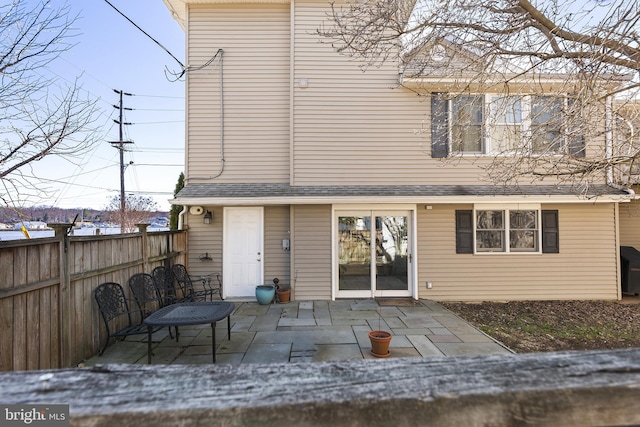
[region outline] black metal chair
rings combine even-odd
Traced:
[[[196,301],[205,301],[208,299],[213,302],[213,297],[216,293],[220,294],[221,285],[218,273],[214,273],[218,279],[218,287],[213,287],[211,284],[211,275],[202,276],[197,279],[202,282],[202,289],[195,290],[193,283],[193,278],[189,275],[185,266],[181,264],[175,264],[172,268],[172,274],[182,291],[184,296],[185,300]]]
[[[145,334],[148,332],[147,327],[142,322],[145,316],[150,312],[144,309],[131,310],[123,289],[120,284],[113,282],[107,282],[99,285],[94,292],[94,296],[105,324],[107,335],[107,340],[98,355],[102,355],[106,349],[112,337],[122,337],[123,339],[130,335]]]
[[[145,273],[137,273],[129,278],[128,283],[140,311],[148,314],[166,305],[165,301],[161,294],[158,290],[153,279],[152,275]],[[173,337],[171,330],[169,327],[169,333],[171,337]]]
[[[178,302],[182,302],[185,300],[180,297],[174,284],[175,282],[170,269],[163,266],[158,266],[152,270],[151,275],[153,279],[155,287],[161,296],[164,306]]]
[[[147,309],[151,311],[154,311],[164,306],[163,299],[156,287],[153,278],[150,274],[142,273],[137,273],[129,278],[128,283],[139,309],[142,310]]]

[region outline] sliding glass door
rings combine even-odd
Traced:
[[[336,211],[337,247],[337,297],[347,297],[411,296],[411,211],[378,211]]]

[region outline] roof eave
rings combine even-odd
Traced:
[[[423,77],[401,77],[401,85],[412,89],[419,88],[427,89],[432,92],[442,91],[453,92],[459,91],[463,92],[476,91],[484,93],[496,92],[499,93],[507,90],[510,92],[533,93],[543,92],[566,91],[567,85],[571,80],[571,76],[567,75],[557,76],[540,76],[512,78],[490,79],[484,79],[481,81],[477,81],[477,75],[471,76],[448,77],[446,76],[432,75]],[[626,77],[607,80],[603,80],[609,90],[614,89],[629,81]]]
[[[173,205],[181,205],[194,206],[198,205],[211,206],[231,206],[235,205],[250,206],[277,205],[302,205],[325,204],[435,204],[504,203],[597,203],[628,202],[633,198],[629,195],[617,195],[609,194],[589,197],[576,195],[496,195],[490,196],[486,195],[450,196],[411,196],[385,197],[383,203],[380,198],[368,196],[363,197],[343,196],[317,196],[309,197],[289,196],[267,197],[181,197],[168,201]]]

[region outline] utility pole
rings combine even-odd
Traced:
[[[126,209],[125,196],[124,173],[125,172],[124,157],[124,144],[134,143],[131,141],[123,141],[123,126],[132,124],[133,123],[123,122],[123,111],[127,110],[131,111],[131,108],[125,108],[123,105],[123,95],[132,96],[132,93],[126,93],[121,90],[114,89],[114,92],[119,93],[119,105],[114,105],[114,108],[119,109],[119,120],[115,120],[113,121],[119,125],[119,141],[110,141],[110,143],[119,150],[120,164],[120,231],[122,235],[124,233],[125,215],[125,207]]]

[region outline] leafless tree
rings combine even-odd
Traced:
[[[549,0],[383,0],[355,1],[340,6],[332,4],[328,25],[319,28],[318,33],[338,51],[360,60],[363,67],[378,66],[388,61],[398,61],[404,85],[420,94],[439,101],[443,107],[431,114],[442,114],[450,136],[446,158],[451,159],[461,152],[491,154],[491,161],[483,165],[493,183],[514,184],[526,176],[528,181],[554,178],[558,182],[569,183],[583,189],[608,177],[609,181],[628,186],[638,182],[636,162],[640,157],[638,99],[640,60],[640,6],[633,0],[583,0],[577,1]],[[432,126],[432,137],[437,137],[438,130]],[[433,124],[437,116],[425,122]],[[431,107],[438,109],[437,101]]]
[[[121,233],[129,233],[135,231],[136,224],[147,223],[154,213],[158,209],[158,205],[152,198],[144,196],[130,194],[125,196],[125,202],[124,221],[121,221],[122,216],[120,199],[120,195],[116,195],[110,199],[109,203],[105,209],[108,214],[109,222],[121,224]]]
[[[68,7],[56,9],[47,1],[30,3],[24,0],[14,0],[0,6],[0,108],[0,200],[6,205],[14,204],[18,199],[36,198],[46,193],[46,186],[34,175],[32,167],[34,163],[48,156],[60,156],[73,163],[95,140],[95,131],[91,128],[96,110],[94,100],[83,99],[77,81],[64,87],[59,78],[51,76],[46,67],[73,46],[65,41],[72,38],[72,26],[75,19],[70,17]]]

